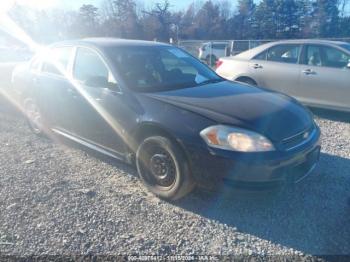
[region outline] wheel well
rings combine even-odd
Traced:
[[[163,128],[159,126],[152,124],[144,124],[139,127],[138,127],[133,136],[137,145],[138,146],[144,139],[148,137],[153,136],[161,135],[173,140],[173,137]]]
[[[137,128],[133,135],[134,143],[132,150],[133,154],[137,151],[138,147],[142,142],[142,141],[148,137],[155,136],[161,136],[165,137],[169,139],[173,142],[179,145],[180,147],[186,155],[186,157],[188,160],[186,151],[182,143],[182,142],[177,139],[171,134],[166,129],[154,124],[144,124]]]
[[[241,76],[242,77],[238,77],[238,78],[234,80],[239,82],[243,82],[247,83],[245,82],[250,82],[255,85],[257,85],[257,82],[253,79],[251,77]]]

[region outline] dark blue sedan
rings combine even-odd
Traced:
[[[212,187],[224,181],[234,184],[261,185],[290,182],[296,183],[312,172],[318,162],[320,151],[320,132],[309,111],[293,99],[284,95],[243,84],[226,81],[191,55],[173,46],[151,42],[108,39],[87,39],[56,44],[44,50],[28,63],[15,68],[12,79],[15,90],[21,98],[21,102],[31,128],[37,134],[48,133],[62,136],[111,157],[136,164],[140,178],[147,188],[159,197],[173,200],[183,197],[196,186]]]

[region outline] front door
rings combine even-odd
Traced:
[[[350,70],[347,66],[350,60],[350,56],[341,50],[334,47],[322,45],[307,45],[305,48],[303,63],[301,67],[301,83],[300,90],[296,96],[306,103],[339,108],[350,107],[349,96],[350,98]]]
[[[123,95],[119,91],[115,79],[112,74],[107,65],[97,51],[89,48],[79,47],[76,52],[75,61],[73,69],[73,78],[76,85],[76,91],[74,95],[75,103],[75,111],[78,112],[78,116],[75,120],[74,127],[74,133],[85,140],[105,149],[118,153],[124,153],[125,145],[123,134],[124,130],[120,124],[120,118],[123,113],[122,108],[123,102]]]
[[[290,95],[294,95],[294,90],[298,88],[299,82],[299,78],[300,66],[298,62],[301,49],[300,44],[279,44],[260,54],[252,60],[251,59],[250,66],[253,71],[253,78],[257,81],[260,86],[276,91],[286,93]]]

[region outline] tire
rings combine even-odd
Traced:
[[[25,116],[26,116],[27,122],[29,127],[33,133],[39,136],[45,136],[45,127],[42,115],[39,107],[36,103],[34,99],[28,98],[26,99],[25,99],[23,104]]]
[[[238,79],[235,81],[247,84],[253,86],[257,86],[257,84],[253,79],[249,78],[242,78]]]
[[[140,145],[136,154],[136,165],[141,180],[146,187],[154,194],[160,198],[168,200],[176,200],[183,197],[192,191],[195,185],[191,177],[189,165],[187,160],[184,155],[183,151],[178,145],[167,138],[162,136],[153,136],[145,139]]]

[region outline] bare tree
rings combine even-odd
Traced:
[[[171,6],[168,0],[164,0],[164,1],[160,3],[156,3],[153,8],[149,11],[145,10],[143,11],[144,15],[143,19],[145,23],[144,24],[145,33],[147,34],[147,31],[155,39],[163,41],[168,41],[170,37],[171,26],[173,22],[172,19],[172,15],[170,11]]]

